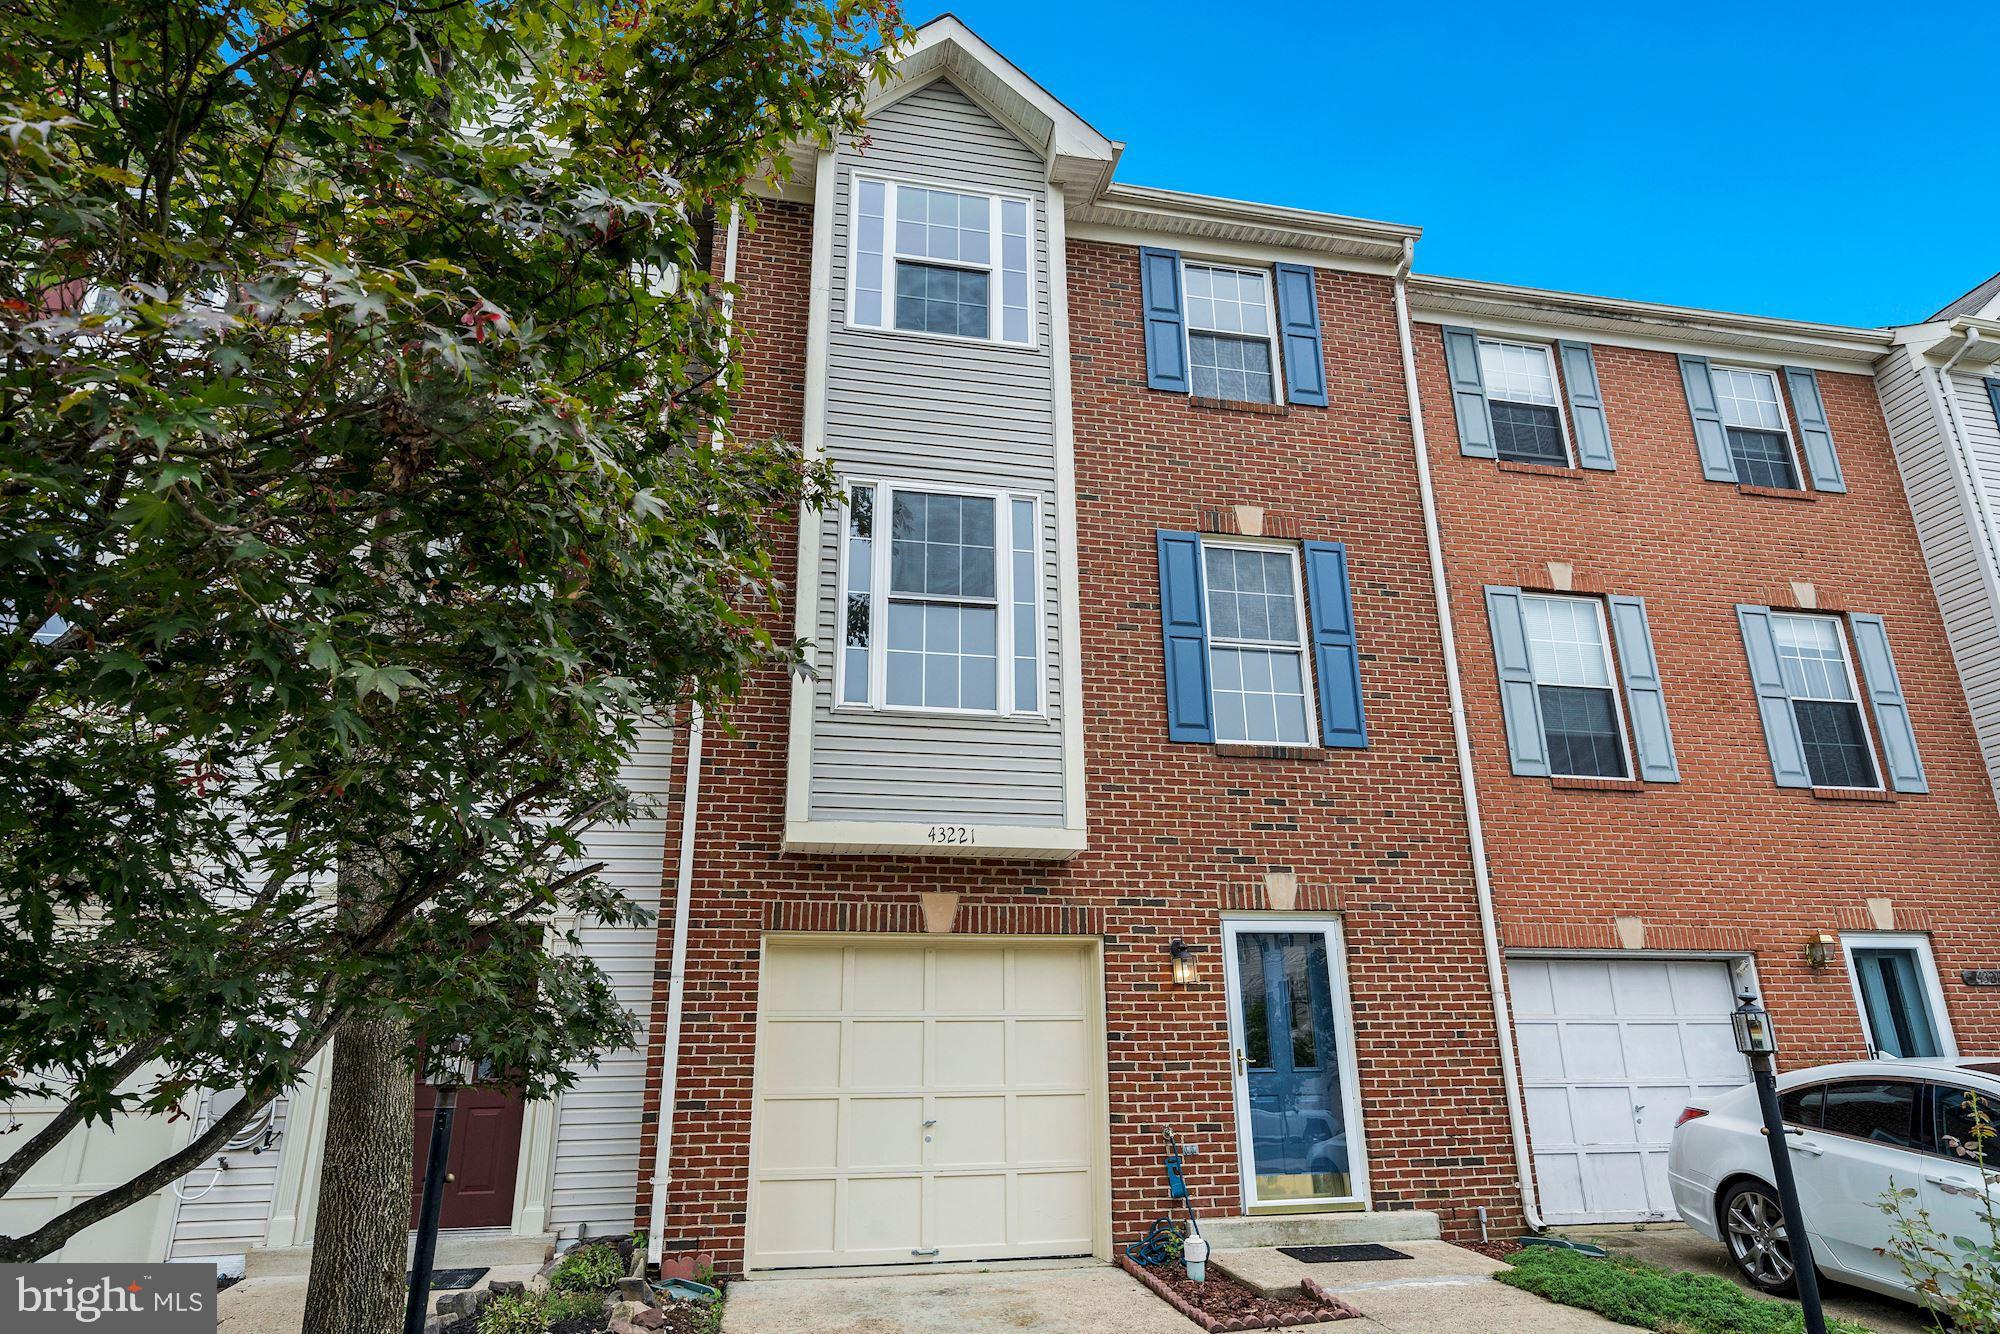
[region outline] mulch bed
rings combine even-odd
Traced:
[[[1462,1242],[1454,1243],[1462,1248],[1474,1251],[1492,1259],[1505,1261],[1524,1248],[1519,1240],[1506,1239],[1481,1242]]]
[[[1183,1314],[1210,1331],[1236,1331],[1301,1325],[1353,1318],[1360,1313],[1332,1296],[1309,1277],[1304,1279],[1302,1296],[1290,1299],[1272,1299],[1215,1272],[1212,1265],[1206,1283],[1194,1283],[1179,1260],[1148,1268],[1121,1254],[1121,1265]]]

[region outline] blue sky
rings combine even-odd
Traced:
[[[1109,137],[1128,143],[1118,180],[1421,225],[1419,271],[1859,326],[1916,321],[2000,268],[2000,152],[1981,102],[2000,66],[2000,6],[1897,4],[1426,5],[1125,3],[956,0],[949,9]],[[943,8],[911,9],[919,21]]]

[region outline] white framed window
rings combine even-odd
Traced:
[[[1486,388],[1497,458],[1507,461],[1568,467],[1571,462],[1566,425],[1553,356],[1548,346],[1482,338],[1478,344],[1481,371]]]
[[[1033,206],[1029,199],[857,176],[853,181],[847,322],[853,326],[1024,346],[1034,345],[1032,250]]]
[[[1521,609],[1552,776],[1626,779],[1632,774],[1620,693],[1615,684],[1603,602],[1596,598],[1522,594]]]
[[[852,479],[845,486],[836,635],[835,696],[837,707],[1012,715],[1043,713],[1044,658],[1041,501],[1033,495]]]
[[[1191,392],[1194,396],[1260,403],[1278,402],[1279,353],[1269,270],[1182,262]]]
[[[1317,742],[1317,716],[1306,636],[1298,550],[1292,546],[1204,540],[1202,547],[1215,742],[1313,747]]]
[[[1929,940],[1925,936],[1895,933],[1843,933],[1841,940],[1851,983],[1872,1054],[1901,1059],[1949,1057],[1958,1055]]]
[[[1727,366],[1711,366],[1710,375],[1739,484],[1798,490],[1800,475],[1789,426],[1776,374],[1767,370]]]
[[[1871,738],[1844,629],[1836,616],[1773,612],[1770,619],[1781,671],[1814,786],[1871,790],[1881,787]]]

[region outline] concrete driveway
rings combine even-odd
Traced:
[[[1551,1229],[1563,1236],[1600,1245],[1610,1252],[1666,1268],[1723,1276],[1749,1290],[1719,1245],[1687,1227],[1675,1224],[1615,1227],[1572,1227]],[[1823,1304],[1828,1315],[1855,1322],[1880,1334],[1930,1334],[1936,1327],[1918,1307],[1829,1280],[1822,1280]]]

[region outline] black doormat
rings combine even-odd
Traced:
[[[471,1268],[436,1268],[432,1270],[431,1287],[433,1291],[472,1289],[489,1271],[487,1267]]]
[[[1362,1244],[1277,1247],[1281,1254],[1304,1263],[1313,1264],[1341,1262],[1388,1260],[1406,1260],[1412,1258],[1408,1254],[1379,1244]]]

